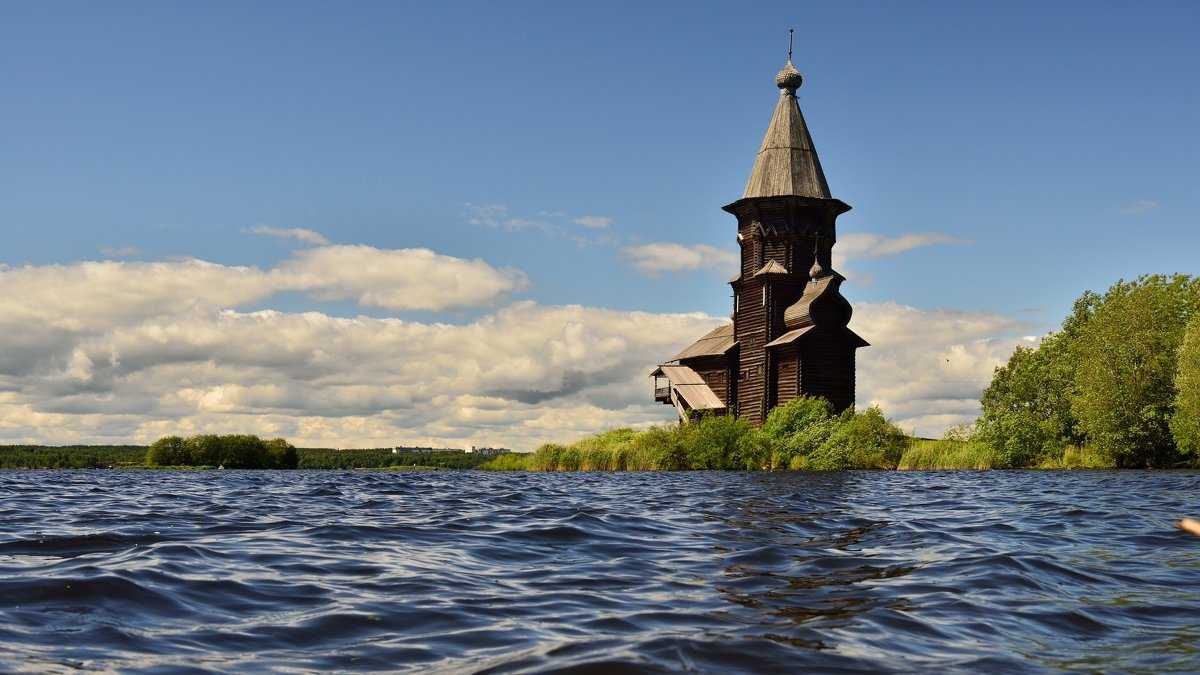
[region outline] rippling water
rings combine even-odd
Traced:
[[[1066,669],[1157,672],[1200,669],[1200,540],[1172,529],[1174,518],[1199,511],[1200,474],[1120,472],[848,473],[824,475],[712,473],[628,474],[495,474],[491,473],[0,471],[0,670],[427,670],[510,672],[552,669],[677,671],[914,670],[1031,671]]]

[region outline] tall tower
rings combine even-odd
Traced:
[[[741,273],[731,281],[734,295],[734,336],[739,348],[736,395],[736,414],[757,425],[773,407],[799,395],[825,396],[840,410],[854,404],[854,349],[867,344],[846,328],[852,310],[838,289],[843,278],[832,271],[831,250],[836,241],[836,218],[851,207],[832,196],[796,97],[803,78],[789,59],[775,80],[781,93],[760,148],[742,198],[723,208],[738,219],[737,239],[741,249]]]
[[[836,241],[836,218],[851,207],[832,197],[795,94],[803,79],[790,60],[775,77],[780,95],[741,199],[722,208],[737,218],[737,240],[741,250],[739,274],[730,282],[734,294],[733,322],[708,333],[654,372],[657,401],[676,405],[683,420],[699,412],[731,412],[753,424],[760,425],[770,409],[799,396],[824,396],[840,411],[854,404],[855,350],[868,344],[847,328],[853,309],[839,291],[844,278],[832,269],[831,251]]]

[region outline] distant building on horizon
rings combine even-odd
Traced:
[[[427,454],[436,453],[459,452],[463,452],[463,449],[453,448],[414,447],[408,446],[396,446],[391,449],[392,454]]]
[[[504,448],[482,447],[470,446],[470,448],[464,452],[485,455],[496,455],[509,454],[513,452],[511,449]]]
[[[683,422],[701,412],[730,413],[758,426],[770,410],[799,396],[824,396],[839,411],[852,406],[855,398],[855,351],[869,344],[848,328],[853,308],[839,291],[844,278],[831,268],[831,250],[836,241],[835,218],[852,207],[832,197],[795,95],[803,78],[789,60],[775,78],[781,93],[742,198],[722,208],[737,218],[741,265],[739,274],[730,281],[734,299],[731,323],[710,331],[653,372],[656,401],[675,406]]]

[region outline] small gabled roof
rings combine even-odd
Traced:
[[[725,408],[724,404],[697,373],[688,366],[664,365],[653,371],[652,376],[666,376],[670,381],[671,387],[685,403],[688,408],[695,410],[717,410]]]
[[[733,324],[724,324],[706,334],[671,359],[676,361],[705,356],[720,356],[726,354],[737,344],[734,337]]]
[[[789,274],[788,270],[783,265],[772,259],[768,261],[765,265],[754,274],[755,277],[768,274]]]
[[[804,327],[790,331],[782,335],[778,338],[766,344],[766,348],[778,347],[793,344],[818,328],[812,324]],[[855,348],[870,346],[869,343],[848,328],[834,328],[833,330],[842,332],[848,339],[849,344]]]

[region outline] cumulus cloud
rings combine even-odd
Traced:
[[[145,441],[167,432],[236,431],[284,435],[308,445],[360,446],[423,443],[450,445],[503,444],[525,449],[544,441],[568,439],[616,424],[646,424],[668,420],[671,411],[647,401],[647,374],[651,366],[720,321],[700,314],[657,314],[519,302],[462,325],[364,317],[339,318],[316,312],[240,311],[199,307],[129,319],[105,329],[76,333],[29,352],[41,366],[0,372],[0,431],[0,439],[61,441],[133,439]]]
[[[331,243],[324,235],[311,229],[297,228],[282,228],[265,225],[257,225],[244,231],[248,233],[287,239],[294,239],[305,244],[316,246],[326,246]]]
[[[702,314],[667,314],[515,302],[461,323],[251,309],[282,290],[394,309],[436,309],[487,304],[527,284],[521,273],[423,250],[382,250],[364,246],[326,246],[301,250],[271,269],[189,260],[150,262],[110,261],[0,268],[0,440],[11,442],[145,442],[167,433],[240,432],[285,436],[305,445],[356,447],[409,443],[453,446],[502,444],[522,450],[620,425],[644,425],[671,420],[672,408],[651,402],[647,374],[654,366],[724,320]],[[853,327],[874,345],[859,352],[858,398],[861,405],[877,403],[907,429],[930,435],[977,415],[979,393],[1015,345],[1028,342],[1029,325],[1002,315],[916,308],[882,302],[857,306]]]
[[[301,292],[322,300],[353,300],[360,304],[398,310],[434,310],[485,305],[508,293],[524,289],[529,284],[524,274],[516,270],[495,268],[480,260],[468,260],[440,255],[426,249],[385,250],[366,246],[331,246],[302,250],[272,269],[225,265],[192,259],[162,262],[86,262],[64,265],[0,267],[0,321],[26,321],[80,331],[121,324],[138,317],[181,313],[197,307],[239,307],[287,291]]]
[[[658,276],[663,273],[689,271],[704,269],[711,270],[722,276],[730,276],[736,272],[739,261],[737,252],[704,244],[686,245],[669,242],[656,242],[623,247],[622,253],[639,271],[648,276]]]
[[[927,436],[939,436],[947,427],[976,419],[979,413],[979,396],[991,379],[994,369],[1005,362],[1017,345],[1036,343],[1036,339],[1022,335],[1030,329],[1029,323],[994,313],[944,310],[925,310],[893,303],[864,303],[856,306],[852,328],[873,345],[858,351],[857,394],[861,405],[877,404],[906,430]]]
[[[573,219],[572,222],[587,228],[596,229],[602,229],[610,226],[613,222],[612,217],[585,215]]]
[[[282,290],[300,290],[322,300],[353,300],[361,305],[403,310],[436,310],[484,305],[503,295],[528,288],[528,280],[522,272],[511,269],[498,269],[479,259],[467,260],[438,254],[426,249],[384,250],[362,245],[338,245],[300,251],[269,273],[270,279]]]

